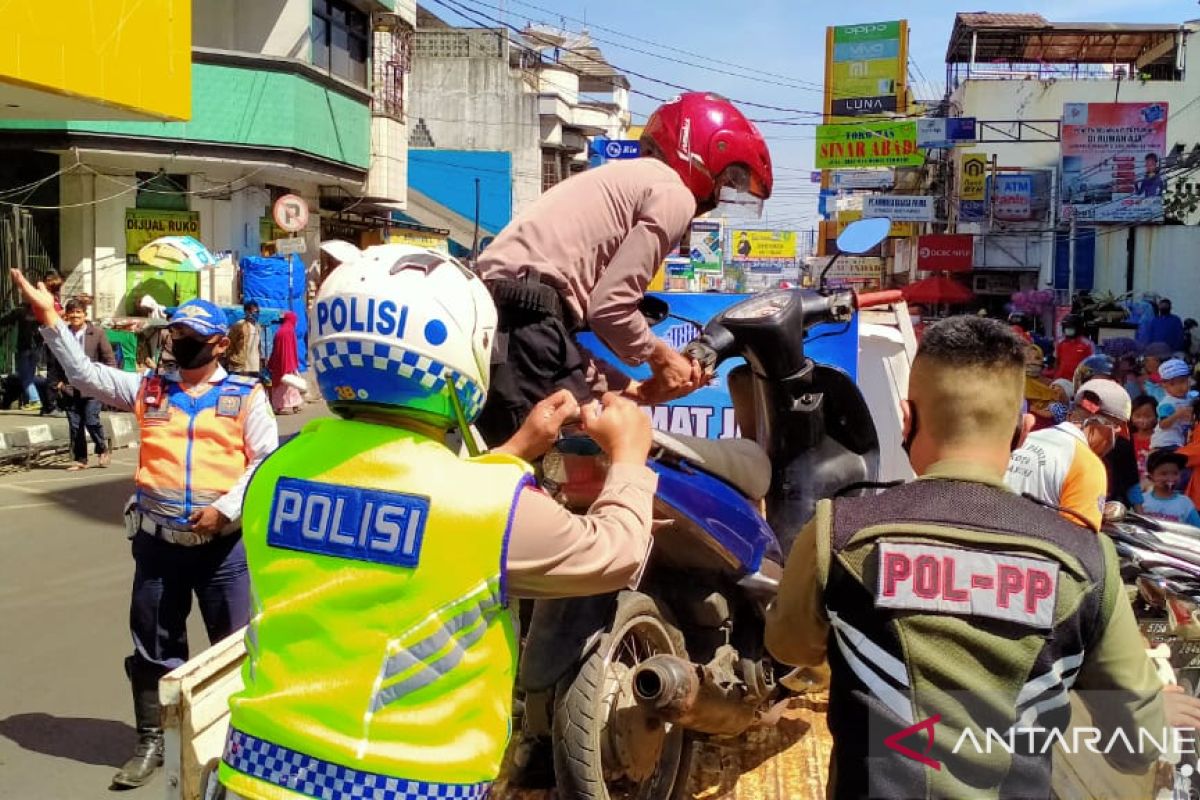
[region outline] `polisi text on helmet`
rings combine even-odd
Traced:
[[[408,314],[408,306],[399,306],[392,300],[379,300],[375,298],[345,297],[338,296],[331,299],[321,300],[316,303],[317,335],[322,336],[335,333],[350,332],[375,334],[400,338],[404,337]]]

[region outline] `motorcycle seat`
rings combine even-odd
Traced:
[[[729,483],[750,499],[756,501],[763,499],[769,491],[772,477],[771,461],[765,451],[751,439],[723,439],[717,440],[670,434],[655,430],[653,434],[654,443],[659,448],[677,458],[685,460],[693,467]]]

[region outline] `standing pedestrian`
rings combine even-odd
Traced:
[[[84,394],[72,387],[58,359],[48,355],[48,383],[59,395],[59,402],[66,412],[74,462],[67,471],[75,471],[88,468],[87,440],[90,435],[101,468],[109,466],[111,456],[100,415],[102,405],[99,399]],[[68,328],[86,357],[92,362],[116,368],[116,359],[111,345],[103,330],[88,321],[85,304],[77,299],[71,299],[65,305],[65,318]]]
[[[480,279],[451,259],[417,248],[388,248],[386,257],[368,255],[338,268],[320,286],[313,315],[314,365],[321,391],[337,418],[311,423],[255,473],[245,499],[246,540],[257,610],[247,634],[246,686],[230,699],[230,726],[218,778],[233,797],[261,800],[308,797],[395,800],[488,797],[511,734],[511,703],[517,655],[510,596],[562,597],[614,592],[635,584],[650,548],[655,475],[644,463],[651,443],[649,420],[631,401],[611,395],[581,408],[565,389],[539,403],[514,439],[478,458],[462,459],[444,444],[447,429],[472,422],[484,402],[497,314]],[[612,463],[598,500],[586,516],[572,514],[534,487],[528,461],[546,452],[566,420],[581,411],[586,430],[609,455]],[[355,306],[364,313],[359,326],[339,312]],[[221,788],[209,786],[204,797],[221,797]]]
[[[1128,601],[1124,598],[1116,554],[1106,537],[1092,536],[1047,508],[1007,491],[1003,478],[1015,437],[1018,442],[1029,424],[1020,413],[1024,345],[1020,339],[999,321],[957,316],[929,328],[913,363],[907,399],[903,403],[905,446],[919,480],[872,496],[823,501],[792,547],[775,601],[766,613],[766,646],[782,662],[813,667],[828,659],[830,674],[828,725],[833,738],[827,798],[1050,797],[1053,738],[1027,737],[1025,730],[1062,734],[1070,720],[1069,689],[1077,690],[1106,742],[1118,733],[1133,743],[1146,731],[1164,742],[1167,725],[1194,728],[1200,719],[1200,700],[1179,692],[1165,692],[1146,653]],[[1130,747],[1106,749],[1106,759],[1124,771],[1145,770],[1159,753]],[[994,731],[1014,747],[991,748]]]
[[[140,431],[135,494],[127,506],[126,519],[135,565],[129,618],[134,650],[124,663],[132,687],[138,738],[134,754],[112,779],[116,787],[136,787],[145,783],[163,762],[163,739],[158,692],[159,678],[188,660],[187,619],[195,594],[211,644],[221,640],[246,624],[250,616],[249,584],[240,525],[242,498],[251,473],[278,445],[278,431],[262,388],[254,379],[229,375],[217,361],[229,346],[224,312],[210,302],[196,299],[179,306],[167,324],[176,368],[168,372],[130,373],[90,361],[55,309],[52,295],[40,283],[36,288],[15,268],[13,278],[43,327],[40,332],[74,388],[109,405],[134,412]]]
[[[1076,314],[1069,314],[1063,318],[1062,325],[1063,338],[1057,345],[1055,351],[1055,368],[1054,377],[1073,380],[1076,369],[1085,359],[1093,355],[1095,348],[1091,341],[1084,335],[1082,318]]]
[[[37,334],[37,321],[31,308],[25,303],[12,309],[0,318],[0,325],[10,325],[16,328],[15,346],[15,362],[16,372],[20,385],[20,399],[23,407],[28,410],[43,410],[43,406],[36,382],[36,371],[42,355],[42,343]],[[51,409],[47,407],[44,412],[49,413]]]
[[[681,243],[694,217],[727,203],[760,210],[774,183],[767,144],[757,129],[729,101],[711,94],[692,92],[660,107],[649,117],[641,141],[642,157],[583,172],[554,187],[505,228],[479,258],[478,270],[495,300],[500,317],[493,357],[491,389],[477,426],[487,442],[503,442],[513,435],[535,402],[565,387],[581,402],[608,388],[645,404],[664,402],[698,389],[705,380],[701,366],[653,334],[638,305],[662,260]],[[631,381],[612,366],[594,358],[577,344],[576,334],[588,328],[627,365],[649,364],[652,375],[643,382]]]
[[[244,316],[230,327],[230,347],[227,354],[228,370],[233,374],[260,379],[261,373],[262,329],[259,323],[260,306],[256,301],[250,300],[243,305]]]
[[[275,334],[271,352],[268,362],[271,384],[271,403],[276,414],[293,414],[298,412],[303,404],[303,395],[293,384],[299,377],[298,343],[296,333],[297,315],[291,311],[285,311],[282,316],[282,321]]]
[[[1185,348],[1185,342],[1183,321],[1172,310],[1172,301],[1167,298],[1161,298],[1158,303],[1158,315],[1151,321],[1149,334],[1151,342],[1163,342],[1169,347],[1172,354],[1183,352]]]

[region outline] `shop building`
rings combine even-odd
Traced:
[[[40,181],[34,193],[18,200],[33,221],[42,253],[27,242],[28,258],[40,258],[59,267],[67,277],[67,291],[92,294],[97,318],[130,313],[138,298],[130,298],[137,248],[157,235],[191,234],[232,263],[287,235],[275,227],[270,214],[274,200],[288,192],[306,199],[311,214],[303,232],[307,261],[314,258],[324,225],[350,207],[400,209],[406,202],[407,136],[405,120],[408,56],[416,10],[411,0],[274,0],[267,2],[192,0],[191,11],[190,112],[183,121],[153,122],[128,119],[0,119],[0,191]],[[218,273],[201,289],[223,303],[232,299],[232,274]],[[330,209],[329,198],[341,198]]]

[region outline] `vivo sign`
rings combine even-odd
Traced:
[[[963,271],[972,269],[973,253],[973,236],[968,234],[933,234],[920,236],[918,240],[917,269],[921,270],[934,271]]]

